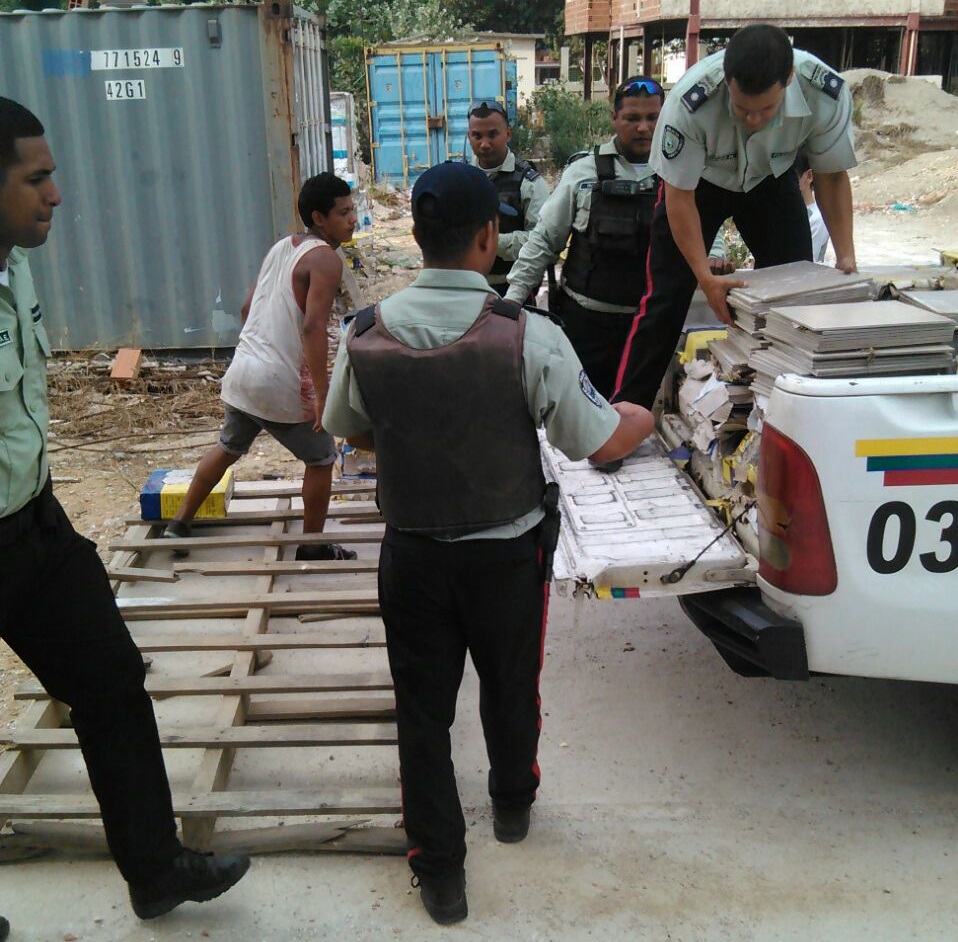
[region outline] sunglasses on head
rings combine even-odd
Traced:
[[[476,111],[490,111],[498,113],[508,119],[507,113],[503,105],[499,102],[495,100],[483,101],[474,102],[470,107],[468,114],[471,117]]]
[[[632,91],[640,90],[645,92],[650,95],[664,95],[664,91],[661,85],[656,81],[652,79],[637,79],[626,84],[620,87],[616,94],[616,97],[621,97]]]

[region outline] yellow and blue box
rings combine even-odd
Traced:
[[[177,470],[159,470],[152,472],[140,493],[141,519],[146,520],[170,519],[175,515],[187,492],[194,473],[192,469],[179,469]],[[195,514],[196,519],[213,519],[226,517],[233,491],[234,481],[232,468],[229,468]]]

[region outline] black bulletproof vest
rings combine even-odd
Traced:
[[[637,306],[646,290],[646,258],[648,250],[651,224],[657,198],[658,178],[654,177],[640,182],[615,178],[615,158],[608,154],[600,155],[597,146],[594,152],[598,181],[593,186],[589,219],[586,233],[573,230],[570,249],[563,270],[563,283],[575,292],[597,301],[626,306]]]
[[[523,230],[525,226],[525,221],[521,195],[521,184],[523,179],[533,180],[540,175],[530,162],[517,158],[514,171],[505,173],[499,172],[493,180],[501,202],[517,210],[518,216],[499,215],[499,233],[508,233]],[[512,261],[496,257],[490,275],[506,275],[513,265]]]
[[[490,293],[476,322],[457,340],[439,348],[415,349],[400,342],[384,327],[378,306],[359,313],[347,340],[348,357],[373,426],[377,464],[378,500],[384,518],[392,527],[436,537],[456,537],[515,520],[541,505],[545,486],[536,431],[527,406],[522,377],[522,353],[526,314],[519,306]]]

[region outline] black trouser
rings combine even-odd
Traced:
[[[131,883],[147,881],[168,867],[180,848],[151,700],[144,690],[145,671],[142,659],[117,609],[105,569],[93,543],[76,533],[48,485],[43,493],[19,512],[0,521],[0,635],[30,668],[51,696],[68,705],[102,818],[109,847],[124,878]]]
[[[563,328],[593,385],[603,397],[610,398],[614,389],[617,371],[634,318],[633,313],[610,313],[593,311],[582,306],[565,291],[560,289],[558,313],[563,323]]]
[[[379,565],[379,596],[396,699],[404,819],[409,847],[409,864],[416,874],[439,874],[462,866],[466,854],[465,827],[451,756],[450,737],[467,649],[470,653],[480,681],[480,713],[490,767],[488,787],[493,800],[522,807],[533,803],[540,778],[537,760],[540,720],[539,675],[541,671],[548,587],[542,580],[536,530],[512,540],[474,540],[446,543],[386,529]]]
[[[665,208],[663,183],[653,219],[648,263],[649,279],[646,292],[636,313],[618,371],[614,400],[635,402],[650,409],[676,348],[696,285],[695,277],[674,241]],[[754,257],[756,268],[803,260],[812,261],[811,237],[807,212],[794,172],[786,172],[779,178],[769,177],[748,193],[728,191],[702,180],[696,189],[695,200],[701,220],[704,245],[710,247],[723,221],[731,216]]]

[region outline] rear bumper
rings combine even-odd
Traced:
[[[758,588],[733,588],[681,596],[679,601],[684,611],[693,622],[713,643],[732,670],[744,676],[769,676],[785,680],[807,680],[809,676],[804,634],[801,624],[781,616],[764,604]]]

